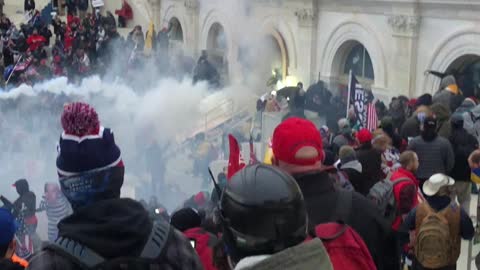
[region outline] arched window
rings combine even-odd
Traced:
[[[456,80],[457,84],[462,91],[465,96],[475,96],[480,97],[480,56],[475,55],[471,54],[467,54],[460,57],[453,61],[445,72],[446,75],[454,75]]]
[[[183,30],[181,25],[178,19],[174,17],[170,20],[169,25],[169,39],[171,40],[183,42]]]
[[[345,62],[344,67],[344,71],[343,69],[344,74],[349,74],[350,70],[352,70],[354,75],[362,79],[374,80],[374,72],[372,62],[369,54],[365,47],[360,43],[356,42],[356,43],[348,53]]]

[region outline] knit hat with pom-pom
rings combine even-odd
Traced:
[[[86,103],[78,102],[65,104],[61,119],[62,127],[64,131],[61,136],[57,149],[58,155],[56,163],[58,172],[60,177],[66,177],[80,174],[80,173],[109,168],[118,166],[123,167],[123,163],[121,157],[121,152],[119,148],[115,143],[113,132],[109,129],[101,126],[95,109]]]

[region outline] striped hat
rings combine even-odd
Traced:
[[[58,155],[56,163],[59,177],[67,177],[77,175],[81,173],[104,169],[117,166],[123,167],[120,148],[115,144],[113,132],[109,129],[101,126],[95,109],[86,103],[78,102],[65,104],[61,120],[63,131],[57,147]]]

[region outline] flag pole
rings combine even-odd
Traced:
[[[348,120],[348,114],[350,105],[351,91],[352,83],[352,79],[353,73],[351,69],[349,73],[348,91],[347,100],[346,117]]]

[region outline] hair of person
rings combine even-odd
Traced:
[[[414,161],[416,153],[414,151],[408,150],[401,154],[399,158],[399,162],[403,168],[405,168]]]
[[[473,151],[470,155],[469,159],[470,159],[472,163],[476,164],[480,163],[480,150],[477,150]]]

